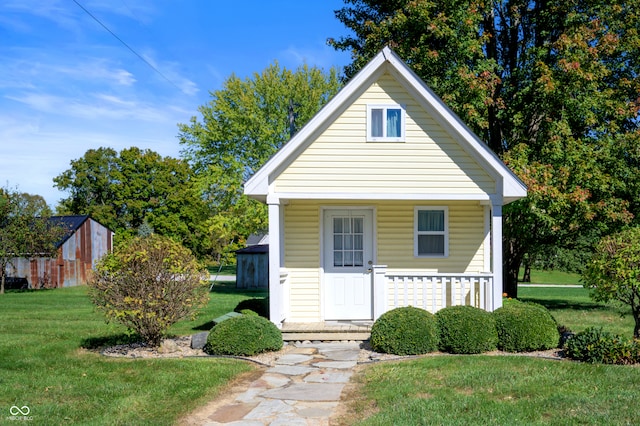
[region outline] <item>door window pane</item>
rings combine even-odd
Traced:
[[[364,217],[343,217],[333,219],[333,263],[334,267],[360,267],[364,265]]]

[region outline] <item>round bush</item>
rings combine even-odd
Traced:
[[[251,356],[259,353],[278,350],[282,348],[283,344],[281,331],[272,323],[268,320],[262,317],[253,315],[244,315],[228,319],[218,324],[210,331],[205,348],[205,352],[215,355]]]
[[[575,360],[592,363],[617,364],[632,364],[640,362],[640,349],[637,342],[633,340],[629,340],[596,327],[590,327],[585,330],[576,334],[567,340],[565,347],[565,353],[567,357]]]
[[[242,313],[243,310],[250,310],[265,318],[269,318],[269,298],[253,298],[251,299],[246,299],[241,301],[234,309],[235,313],[236,312]]]
[[[387,312],[377,319],[372,328],[370,342],[373,350],[377,352],[404,355],[422,354],[435,351],[438,345],[438,338],[437,327],[434,315],[422,309],[411,307],[400,307]]]
[[[439,347],[441,351],[457,354],[475,354],[495,350],[497,346],[498,339],[494,317],[490,312],[471,306],[451,306],[442,309],[435,314],[439,331]]]
[[[516,303],[512,302],[494,311],[494,315],[498,337],[498,349],[509,352],[523,352],[549,349],[558,347],[559,341],[559,334],[557,324],[547,309],[540,305],[520,302]]]

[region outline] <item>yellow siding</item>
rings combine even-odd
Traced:
[[[289,284],[290,292],[289,297],[290,317],[286,319],[291,322],[316,322],[321,320],[320,307],[320,233],[319,210],[317,205],[309,204],[293,204],[285,207],[285,241],[284,264],[289,273]]]
[[[396,194],[400,193],[469,194],[495,193],[495,181],[447,134],[390,75],[386,74],[374,84],[312,143],[276,180],[276,191],[298,193],[330,192],[363,194],[368,193]],[[402,104],[406,106],[406,142],[366,142],[366,116],[367,104]]]
[[[292,322],[301,321],[315,322],[321,319],[321,276],[320,254],[321,250],[320,227],[322,206],[366,206],[374,208],[374,250],[377,264],[387,265],[390,273],[402,271],[448,273],[476,273],[484,271],[484,208],[477,202],[449,202],[445,204],[440,202],[352,201],[317,201],[293,200],[285,207],[285,243],[284,266],[289,272],[290,294],[290,316],[287,320]],[[415,258],[413,250],[414,246],[414,207],[427,205],[448,206],[449,218],[449,258]],[[427,298],[431,301],[433,289],[427,288]],[[437,293],[437,303],[441,302],[440,293]],[[462,296],[456,295],[457,300]]]

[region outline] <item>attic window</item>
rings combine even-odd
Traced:
[[[405,139],[405,107],[395,104],[389,105],[367,105],[367,141],[374,142],[403,142]]]

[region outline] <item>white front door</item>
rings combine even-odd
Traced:
[[[324,244],[323,251],[325,320],[369,320],[373,319],[371,264],[373,260],[373,212],[369,209],[343,209],[339,210],[327,209],[324,213]]]

